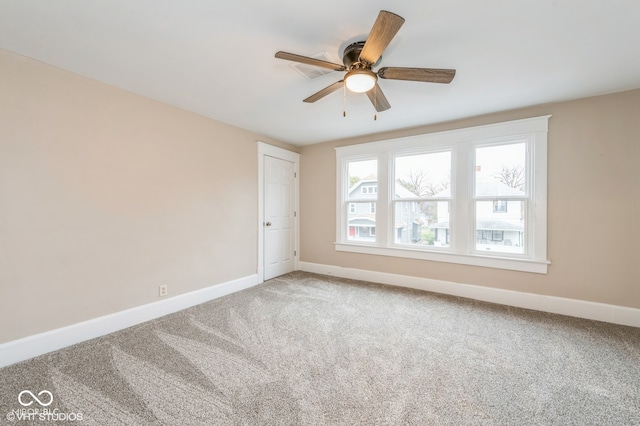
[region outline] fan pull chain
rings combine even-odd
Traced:
[[[374,86],[374,107],[376,110],[377,112],[377,93],[378,91],[377,86]],[[374,113],[374,121],[377,121],[377,113]]]
[[[346,95],[347,97],[346,90],[346,84],[343,84],[343,117],[346,117]]]

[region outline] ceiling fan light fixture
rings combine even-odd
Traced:
[[[358,93],[363,93],[368,91],[372,89],[375,85],[377,81],[377,77],[375,73],[370,70],[366,69],[353,69],[346,74],[345,79],[345,83],[348,89],[353,92]]]

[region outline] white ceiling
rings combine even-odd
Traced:
[[[44,0],[0,0],[0,47],[72,72],[294,145],[301,145],[410,127],[531,105],[640,88],[640,0],[424,0],[408,1],[358,0],[327,0],[312,2],[293,0]],[[392,107],[373,120],[374,110],[365,94],[348,94],[346,99],[347,117],[343,118],[343,94],[340,90],[311,105],[301,100],[343,77],[337,72],[310,81],[292,67],[293,63],[273,58],[278,50],[309,56],[324,52],[333,62],[341,63],[340,50],[346,43],[365,39],[381,8],[403,16],[406,22],[385,52],[379,66],[455,68],[458,74],[450,85],[386,80],[379,83]]]

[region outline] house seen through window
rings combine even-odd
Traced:
[[[347,178],[349,182],[347,198],[349,202],[349,210],[347,222],[348,231],[347,236],[347,240],[358,241],[375,241],[377,189],[377,160],[362,160],[349,162]]]

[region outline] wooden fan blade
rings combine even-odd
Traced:
[[[452,69],[411,68],[391,67],[382,67],[377,73],[380,78],[399,80],[418,81],[424,82],[441,83],[449,84],[455,76],[456,70]]]
[[[316,102],[316,101],[341,88],[344,86],[344,80],[339,80],[341,81],[336,82],[329,86],[323,89],[303,100],[303,102],[310,103]]]
[[[387,99],[378,84],[376,83],[375,87],[371,90],[367,91],[366,93],[369,98],[375,109],[379,112],[387,110],[391,107]]]
[[[379,14],[360,54],[360,60],[372,65],[376,63],[384,51],[405,21],[402,17],[390,12],[382,10]]]
[[[343,71],[347,68],[343,65],[333,63],[313,58],[290,53],[281,51],[280,51],[275,54],[275,58],[283,59],[306,64],[330,69],[336,71]]]

